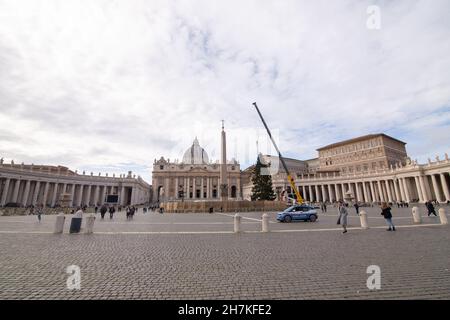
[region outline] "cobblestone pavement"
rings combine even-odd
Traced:
[[[129,222],[117,215],[113,221],[96,221],[94,234],[52,235],[54,216],[44,216],[42,224],[36,223],[36,216],[16,217],[0,217],[0,299],[450,299],[450,227],[438,225],[439,219],[425,217],[423,226],[413,227],[409,209],[394,210],[395,221],[400,228],[395,232],[386,232],[383,219],[379,219],[378,208],[369,208],[370,230],[351,229],[345,236],[336,226],[336,217],[330,211],[315,223],[271,223],[272,233],[249,232],[240,234],[232,234],[232,217],[217,214],[161,215],[154,213],[137,215],[134,221]],[[81,267],[81,290],[68,290],[66,267],[73,264]],[[381,290],[369,290],[365,284],[369,275],[365,272],[369,265],[378,265],[381,269]],[[260,230],[260,213],[245,213],[243,229],[250,231]],[[357,216],[349,221],[355,227],[359,226]],[[165,234],[151,233],[161,231],[169,232]]]

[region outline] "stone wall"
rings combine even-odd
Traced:
[[[12,216],[29,215],[30,211],[30,209],[29,208],[17,207],[12,207],[10,208],[0,208],[0,216]],[[54,215],[58,214],[63,211],[66,214],[70,213],[72,210],[76,211],[76,208],[46,208],[43,210],[43,214],[48,215]],[[89,208],[83,212],[88,213],[94,212],[94,208]],[[36,208],[35,211],[33,212],[36,212]]]
[[[242,212],[265,211],[281,211],[287,208],[286,202],[274,201],[200,201],[196,202],[188,201],[183,202],[168,202],[161,204],[165,212],[178,213],[188,213],[192,212],[201,213],[208,213],[212,207],[214,212]]]

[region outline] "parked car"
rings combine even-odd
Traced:
[[[277,214],[277,220],[281,222],[285,222],[298,221],[308,221],[315,222],[317,219],[317,210],[313,207],[309,205],[294,205],[281,212]]]

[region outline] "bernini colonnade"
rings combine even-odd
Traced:
[[[84,205],[91,206],[105,203],[110,195],[117,196],[118,202],[114,204],[125,205],[141,204],[149,202],[150,196],[150,186],[140,177],[131,176],[131,172],[127,175],[120,175],[119,177],[97,176],[76,173],[65,167],[59,166],[40,166],[30,165],[5,164],[1,160],[0,167],[0,206],[4,206],[9,203],[15,203],[22,206],[37,205],[41,204],[45,206],[53,207],[58,204],[62,194],[70,194],[71,201],[68,206],[79,206]]]

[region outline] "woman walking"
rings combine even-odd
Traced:
[[[339,211],[339,222],[342,226],[344,231],[343,232],[343,233],[347,233],[347,220],[348,212],[346,207],[342,201],[341,202],[340,200],[338,209]]]
[[[383,202],[381,206],[382,211],[381,214],[382,215],[383,215],[389,227],[387,230],[388,231],[396,231],[395,227],[392,221],[392,216],[391,209],[387,204],[386,202]]]

